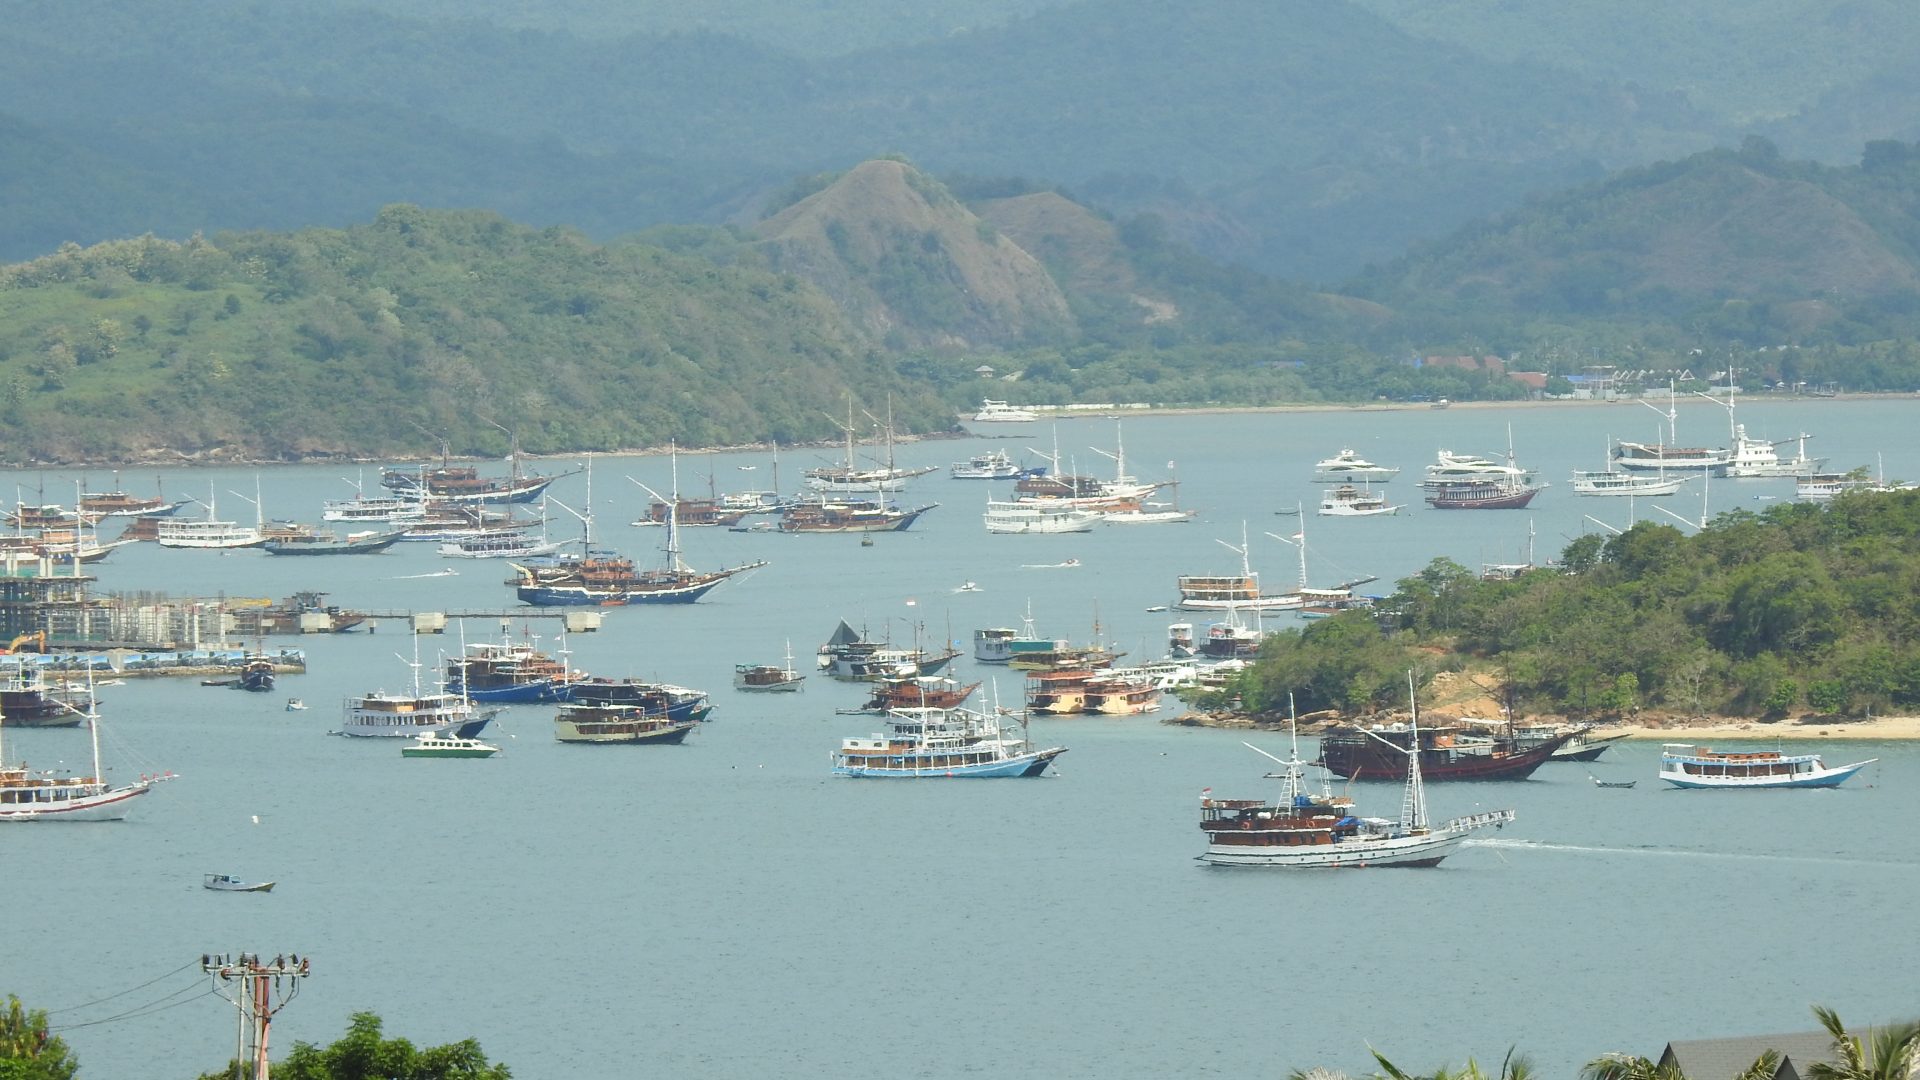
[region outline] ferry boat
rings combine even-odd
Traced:
[[[1003,733],[998,714],[966,709],[905,708],[888,713],[889,731],[866,738],[847,738],[831,756],[833,774],[855,778],[1001,778],[1042,776],[1052,761],[1067,750],[1063,747],[1036,748],[1026,736],[1024,719],[1020,738]]]
[[[1079,508],[1071,505],[1055,505],[1050,500],[1020,501],[1013,502],[988,500],[983,520],[986,531],[991,534],[1062,533],[1089,532],[1104,519],[1100,510]]]
[[[401,748],[402,757],[433,758],[481,758],[490,757],[499,752],[499,747],[471,738],[423,733]]]
[[[1243,744],[1279,764],[1284,771],[1266,776],[1283,781],[1280,796],[1276,801],[1214,799],[1210,787],[1202,792],[1200,826],[1209,841],[1199,860],[1215,866],[1250,866],[1290,868],[1433,867],[1457,850],[1471,832],[1488,827],[1502,827],[1516,818],[1513,810],[1497,810],[1451,819],[1435,826],[1428,823],[1421,754],[1404,752],[1405,792],[1398,821],[1359,816],[1350,797],[1333,795],[1328,784],[1318,794],[1307,791],[1295,733],[1291,756],[1284,760],[1248,743]]]
[[[569,743],[612,744],[680,744],[697,723],[691,720],[677,720],[663,713],[638,705],[574,703],[563,704],[554,720],[556,740]]]
[[[234,549],[262,546],[266,539],[261,530],[256,526],[212,519],[158,518],[156,540],[161,547],[200,549]]]
[[[1381,466],[1364,459],[1352,448],[1344,448],[1332,458],[1322,460],[1316,464],[1313,478],[1315,482],[1344,484],[1380,482],[1384,483],[1394,478],[1401,470],[1397,467]]]
[[[1341,516],[1358,517],[1395,515],[1401,507],[1390,503],[1384,495],[1377,495],[1350,484],[1343,484],[1330,490],[1323,497],[1317,513],[1322,516]]]
[[[1839,785],[1877,758],[1836,767],[1825,766],[1819,754],[1787,754],[1781,751],[1717,752],[1705,746],[1672,743],[1663,745],[1658,777],[1677,787],[1691,789],[1831,788]]]
[[[88,715],[92,765],[91,775],[76,776],[66,772],[30,770],[26,763],[10,763],[5,759],[4,745],[0,742],[0,822],[49,821],[102,821],[126,819],[134,800],[150,791],[154,785],[174,777],[172,773],[142,775],[135,782],[116,784],[106,780],[101,763],[98,716]]]
[[[1038,414],[1032,410],[1011,406],[1007,401],[984,399],[980,410],[974,414],[972,419],[976,422],[1029,422],[1038,420]]]
[[[1320,765],[1336,776],[1349,779],[1384,780],[1400,774],[1410,750],[1418,747],[1421,771],[1429,781],[1526,779],[1572,736],[1567,732],[1521,748],[1509,734],[1479,735],[1463,726],[1422,727],[1400,723],[1331,729],[1320,738]]]
[[[425,504],[419,499],[398,496],[388,497],[364,497],[359,495],[351,499],[327,500],[323,502],[322,521],[355,524],[418,523],[425,515]]]
[[[572,671],[566,663],[538,650],[533,643],[504,641],[494,643],[469,643],[462,655],[446,661],[444,690],[474,701],[493,703],[543,703],[569,700],[573,686],[585,677],[585,673]]]
[[[736,690],[747,692],[797,692],[803,690],[805,677],[794,670],[790,641],[786,653],[784,666],[768,664],[735,664],[734,686]]]

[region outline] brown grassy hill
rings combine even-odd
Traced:
[[[1164,322],[1178,317],[1178,307],[1169,300],[1144,291],[1121,243],[1115,224],[1051,190],[978,203],[972,208],[983,219],[1041,261],[1069,296],[1101,296],[1124,300],[1138,308],[1141,322]]]
[[[859,165],[827,187],[758,224],[759,247],[773,268],[808,280],[827,293],[858,326],[895,349],[919,346],[1009,346],[1059,340],[1073,334],[1075,324],[1061,289],[1037,259],[953,198],[938,182],[899,160],[872,160]]]

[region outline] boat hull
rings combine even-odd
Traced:
[[[1249,866],[1306,869],[1388,867],[1424,868],[1436,866],[1464,842],[1467,833],[1458,832],[1296,847],[1268,847],[1234,844],[1211,843],[1199,860],[1214,866]]]
[[[1049,748],[1010,756],[989,762],[955,765],[941,764],[934,760],[921,761],[914,755],[893,755],[887,758],[859,757],[838,753],[834,755],[833,774],[854,778],[904,779],[953,778],[1012,778],[1035,777],[1043,775],[1054,758],[1065,752],[1065,748]]]
[[[665,721],[652,723],[623,721],[601,722],[579,722],[559,718],[556,722],[556,739],[562,742],[588,744],[681,744],[695,725],[694,721]]]
[[[1678,788],[1689,789],[1748,790],[1800,788],[1833,788],[1843,783],[1869,762],[1855,764],[1829,769],[1803,776],[1779,777],[1741,777],[1711,778],[1692,776],[1662,770],[1659,777]]]
[[[144,780],[135,784],[103,790],[96,793],[52,802],[17,803],[0,803],[0,822],[15,821],[114,821],[127,819],[132,807],[133,801],[150,790],[152,782]]]

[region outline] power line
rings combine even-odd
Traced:
[[[216,993],[211,989],[201,989],[197,985],[177,990],[157,1000],[120,1014],[95,1020],[49,1027],[49,1031],[64,1032],[146,1016],[196,1001],[201,997]],[[194,995],[166,1005],[168,999],[178,997],[191,991]]]
[[[96,1000],[73,1006],[44,1010],[50,1015],[83,1009],[130,994],[194,967],[194,963],[188,963],[136,986]]]

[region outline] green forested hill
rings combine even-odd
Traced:
[[[952,414],[923,391],[903,383],[821,294],[793,278],[633,244],[602,247],[564,230],[533,230],[483,212],[434,212],[393,205],[370,224],[343,230],[232,234],[181,244],[147,238],[77,249],[0,270],[0,405],[7,421],[0,447],[8,458],[124,460],[155,451],[284,457],[429,451],[443,438],[454,452],[502,453],[510,427],[533,452],[660,445],[671,439],[702,446],[773,437],[785,442],[832,436],[849,388],[876,415],[891,405],[903,431],[945,428]]]
[[[1539,200],[1423,247],[1353,286],[1356,292],[1396,307],[1416,324],[1423,314],[1479,322],[1482,327],[1542,316],[1684,329],[1698,336],[1760,344],[1809,341],[1863,341],[1920,334],[1920,146],[1891,142],[1871,143],[1858,166],[1836,167],[1784,160],[1766,140],[1752,139],[1739,151],[1716,151],[1620,174],[1600,183]]]

